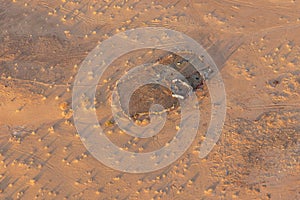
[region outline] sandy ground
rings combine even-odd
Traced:
[[[273,0],[264,1],[220,0],[206,1],[202,0],[156,1],[121,1],[63,0],[43,1],[0,0],[0,159],[0,199],[188,199],[281,199],[285,200],[300,199],[300,124],[300,37],[300,2],[296,0],[285,1]],[[225,125],[219,141],[210,154],[204,159],[199,159],[197,153],[209,121],[209,95],[205,90],[197,92],[200,103],[200,110],[203,117],[197,137],[187,152],[174,163],[167,167],[155,172],[144,174],[127,174],[108,168],[92,157],[83,145],[74,126],[71,106],[72,85],[80,64],[91,50],[100,42],[117,33],[128,29],[148,26],[161,26],[185,33],[203,45],[210,53],[220,67],[227,94],[227,115]],[[149,54],[142,51],[127,55],[114,63],[99,84],[99,99],[97,112],[100,123],[108,137],[116,144],[130,151],[145,152],[162,147],[172,136],[177,118],[176,112],[169,115],[171,121],[158,136],[147,139],[135,139],[124,134],[111,119],[108,97],[116,81],[124,72],[126,60],[131,68],[149,58]]]

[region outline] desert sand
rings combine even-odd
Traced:
[[[0,199],[145,199],[180,200],[209,199],[252,199],[292,200],[300,199],[300,56],[300,2],[296,0],[282,1],[202,0],[157,1],[135,0],[114,1],[72,0],[0,0]],[[151,173],[133,174],[117,171],[106,166],[94,158],[87,150],[80,139],[73,122],[72,97],[72,88],[74,80],[82,62],[91,50],[104,40],[117,33],[135,28],[148,27],[163,27],[182,32],[192,38],[205,47],[218,65],[226,88],[227,104],[226,120],[220,139],[208,156],[202,160],[197,155],[210,119],[210,107],[209,92],[204,88],[196,91],[201,114],[200,128],[192,145],[177,161],[162,169]],[[122,132],[112,118],[110,107],[110,95],[117,81],[126,70],[147,61],[158,61],[163,53],[147,49],[125,55],[114,62],[99,83],[97,91],[97,117],[108,138],[117,145],[129,151],[138,152],[149,152],[162,147],[174,136],[179,118],[177,101],[166,91],[164,96],[158,98],[159,102],[170,109],[168,121],[162,132],[150,138],[144,139],[134,138]],[[138,103],[153,98],[154,89],[145,87],[139,92],[145,95],[139,98],[138,92],[132,102],[132,119],[141,125],[149,123],[143,114],[150,104]]]

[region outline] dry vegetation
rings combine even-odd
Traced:
[[[300,3],[296,0],[285,1],[273,0],[263,1],[219,0],[205,1],[200,0],[160,1],[126,0],[119,1],[69,0],[0,0],[0,199],[188,199],[284,199],[300,199],[300,124],[300,37]],[[71,104],[72,85],[80,64],[91,50],[100,42],[119,32],[133,28],[147,26],[162,26],[186,33],[206,47],[219,66],[223,66],[221,73],[226,87],[228,106],[226,122],[220,140],[206,159],[199,159],[197,151],[203,139],[209,118],[209,101],[208,94],[202,91],[198,92],[202,117],[201,128],[192,146],[179,160],[164,169],[149,174],[128,174],[116,171],[105,166],[92,157],[83,145],[73,124]],[[159,148],[170,139],[175,131],[179,113],[175,112],[168,116],[171,122],[155,137],[148,139],[137,139],[124,134],[111,119],[109,96],[115,83],[127,68],[133,67],[150,59],[147,52],[141,51],[126,55],[111,66],[99,83],[97,111],[100,123],[108,136],[113,142],[130,151],[143,152]],[[154,60],[159,58],[153,53]]]

